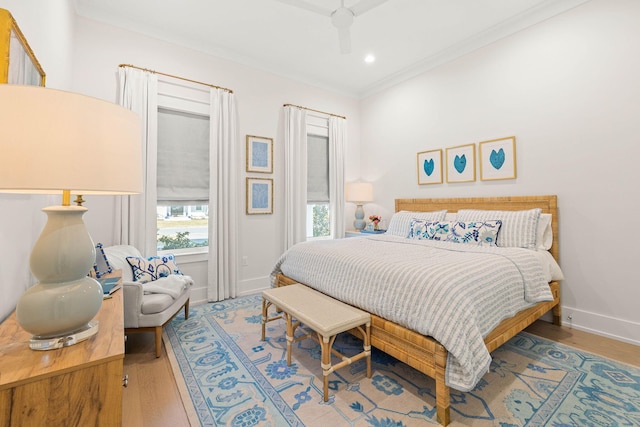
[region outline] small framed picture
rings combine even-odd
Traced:
[[[273,179],[263,178],[246,178],[246,212],[248,215],[255,214],[273,214]]]
[[[446,149],[447,183],[466,182],[471,182],[476,180],[475,167],[476,163],[475,158],[475,144],[469,144],[448,148]]]
[[[480,168],[480,180],[493,180],[516,179],[516,155],[515,136],[509,137],[481,142],[479,144]]]
[[[442,149],[420,152],[417,153],[417,165],[418,183],[419,185],[428,184],[440,184],[443,182],[442,167]]]
[[[250,135],[246,135],[246,172],[273,173],[273,139],[269,138]]]

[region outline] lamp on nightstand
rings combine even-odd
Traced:
[[[365,228],[366,222],[364,219],[365,213],[364,215],[363,204],[369,202],[373,202],[373,189],[371,183],[361,182],[347,184],[346,193],[346,199],[347,201],[356,203],[355,219],[354,224],[355,229],[362,230]]]
[[[0,192],[34,194],[62,194],[62,205],[43,208],[48,220],[30,255],[30,269],[38,281],[22,295],[16,307],[16,319],[23,329],[32,334],[31,349],[44,350],[72,345],[97,333],[98,323],[92,320],[102,306],[103,294],[100,284],[87,276],[95,261],[95,246],[82,219],[87,209],[81,206],[70,206],[71,194],[92,195],[136,194],[142,191],[142,155],[140,119],[135,113],[113,103],[73,93],[39,87],[1,84],[0,92]]]

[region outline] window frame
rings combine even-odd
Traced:
[[[196,86],[190,86],[180,83],[170,81],[158,80],[158,92],[157,109],[162,109],[203,116],[210,119],[210,102],[209,91]],[[195,256],[194,260],[198,260],[209,253],[211,242],[210,240],[207,246],[177,249],[157,250],[158,255],[171,253],[182,258],[191,255]],[[211,218],[211,214],[208,215],[207,233],[210,237]],[[217,184],[214,182],[210,182],[210,188]],[[158,242],[156,230],[156,248]],[[159,206],[156,199],[156,208]],[[210,206],[210,199],[207,204]]]

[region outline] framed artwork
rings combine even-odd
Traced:
[[[246,212],[248,215],[255,214],[273,214],[273,179],[265,178],[246,178]]]
[[[475,167],[476,163],[475,158],[475,144],[469,144],[450,148],[446,148],[447,183],[466,182],[471,182],[476,180]]]
[[[420,152],[417,153],[417,165],[418,183],[419,185],[428,184],[440,184],[443,182],[442,167],[442,149]]]
[[[96,257],[95,262],[93,266],[96,278],[100,278],[112,272],[113,271],[112,267],[109,262],[104,251],[103,246],[100,242],[96,246]]]
[[[515,136],[509,137],[481,142],[479,144],[480,168],[480,180],[493,180],[516,179],[516,157]]]
[[[250,135],[246,135],[246,172],[273,173],[273,139],[269,138]]]

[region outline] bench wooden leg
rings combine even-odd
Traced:
[[[370,332],[371,326],[370,328],[370,323],[366,323],[366,331],[364,339],[364,350],[367,354],[366,360],[367,366],[367,378],[371,378],[371,343]]]
[[[333,340],[330,339],[330,337],[325,337],[319,334],[318,335],[319,340],[321,347],[321,365],[323,372],[323,398],[324,402],[328,402],[328,377],[332,371],[331,358],[331,345]]]
[[[262,300],[262,310],[261,339],[263,341],[265,341],[266,330],[267,316],[267,312],[268,308],[267,301],[264,297]]]
[[[286,321],[286,329],[287,351],[286,355],[287,359],[287,366],[291,366],[291,356],[293,340],[294,330],[292,320],[292,316],[285,312],[284,314]]]

